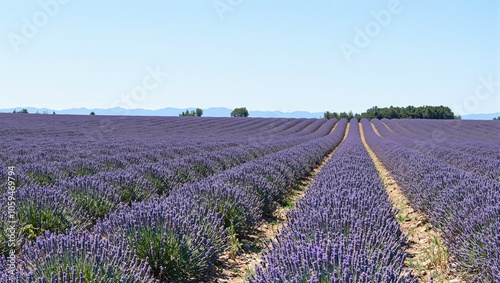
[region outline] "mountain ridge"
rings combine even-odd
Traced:
[[[85,107],[56,110],[47,108],[25,107],[12,108],[0,109],[0,113],[12,113],[14,110],[19,111],[24,108],[28,110],[29,113],[50,114],[54,112],[57,114],[82,115],[89,115],[92,111],[97,115],[119,115],[142,116],[177,116],[182,112],[186,110],[192,110],[196,109],[192,107],[184,108],[179,108],[169,107],[155,110],[145,109],[126,109],[117,107],[104,109],[102,108],[85,108]],[[319,118],[323,117],[323,112],[293,111],[295,112],[269,111],[249,111],[249,116],[252,117],[275,118]],[[230,117],[231,109],[223,107],[211,107],[209,108],[203,109],[203,117]]]
[[[14,109],[18,111],[24,108],[28,110],[29,113],[36,113],[43,114],[45,111],[48,115],[54,112],[57,114],[80,115],[88,115],[92,112],[94,112],[98,115],[119,115],[142,116],[177,116],[182,112],[186,110],[194,110],[194,107],[182,108],[169,107],[155,110],[145,109],[126,109],[117,107],[104,109],[102,108],[85,108],[85,107],[56,110],[47,108],[25,107],[12,108],[0,109],[0,113],[12,113]],[[263,111],[257,110],[253,111],[249,110],[249,117],[272,118],[322,118],[324,112],[292,111],[294,112],[272,111]],[[224,107],[211,107],[209,108],[203,109],[203,117],[229,117],[232,110]],[[482,113],[461,115],[461,118],[465,120],[491,120],[496,117],[500,117],[500,112],[495,113]]]

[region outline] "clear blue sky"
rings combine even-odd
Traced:
[[[433,1],[427,0],[371,1],[227,0],[184,1],[180,0],[132,1],[58,0],[0,0],[0,108],[21,107],[45,107],[55,109],[79,107],[100,108],[123,107],[153,109],[168,107],[246,107],[251,110],[312,111],[348,111],[361,112],[372,106],[447,105],[460,114],[500,112],[499,19],[499,0],[469,1]],[[149,74],[156,69],[169,75],[156,80]],[[372,11],[382,15],[377,23]],[[494,82],[484,86],[480,78]],[[49,3],[45,8],[39,3]]]

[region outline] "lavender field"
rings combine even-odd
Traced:
[[[231,118],[26,115],[0,114],[0,135],[2,139],[0,181],[0,282],[218,282],[429,282],[427,278],[413,272],[406,260],[409,242],[396,217],[397,211],[387,194],[379,172],[361,138],[390,172],[412,208],[424,214],[434,229],[441,234],[449,251],[449,263],[458,277],[465,282],[500,282],[500,121],[375,119],[340,119]],[[277,233],[269,237],[265,248],[258,251],[256,266],[243,275],[227,278],[221,277],[229,258],[237,258],[250,252],[241,245],[256,234],[287,200],[299,184],[304,185],[304,195],[290,208]]]

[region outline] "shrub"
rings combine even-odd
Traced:
[[[14,276],[9,274],[7,270],[0,271],[0,282],[10,282],[15,279],[19,282],[49,282],[53,283],[80,282],[156,282],[149,274],[149,268],[146,262],[141,260],[134,256],[132,251],[125,246],[114,245],[109,242],[87,232],[76,232],[72,231],[67,235],[56,235],[48,233],[38,238],[36,242],[29,243],[20,252],[20,260]],[[0,265],[6,265],[5,261]]]
[[[114,213],[106,220],[97,224],[94,230],[108,238],[114,243],[120,243],[125,242],[134,252],[138,257],[148,261],[155,277],[161,281],[176,282],[184,282],[197,281],[208,278],[213,270],[216,259],[225,249],[227,245],[227,233],[223,226],[221,215],[213,212],[203,206],[193,205],[188,199],[174,198],[133,204],[131,208],[123,208]]]

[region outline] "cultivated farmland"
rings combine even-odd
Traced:
[[[433,277],[434,282],[500,282],[500,121],[375,119],[370,120],[240,118],[81,116],[1,114],[0,187],[0,282],[352,282],[429,282]],[[400,207],[388,192],[387,177],[387,173],[404,202]],[[439,246],[429,248],[427,232],[432,232]],[[418,214],[422,221],[413,223],[411,218]],[[426,251],[414,242],[421,238]],[[415,256],[430,253],[427,259]]]

